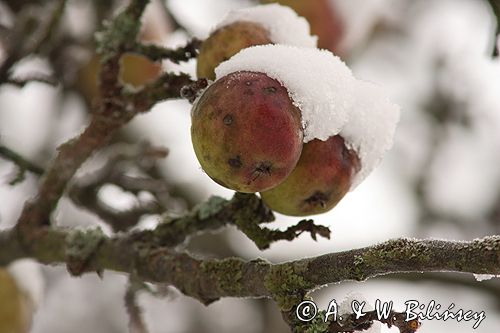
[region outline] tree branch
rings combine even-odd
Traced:
[[[48,10],[51,12],[47,22],[43,22],[39,19],[45,16],[38,13],[42,8],[29,6],[25,7],[18,15],[15,26],[12,30],[7,47],[7,56],[0,67],[0,84],[9,81],[10,72],[13,66],[20,60],[30,54],[39,52],[44,47],[51,44],[49,42],[58,26],[66,5],[66,0],[57,0],[53,6],[49,6]]]
[[[274,297],[281,309],[289,310],[309,291],[324,285],[349,280],[363,280],[376,276],[393,273],[449,271],[500,275],[500,236],[492,236],[467,242],[434,240],[396,239],[373,246],[278,264],[274,264],[261,260],[244,261],[236,258],[220,260],[204,260],[196,259],[185,253],[176,252],[150,237],[144,237],[149,231],[116,236],[108,238],[99,231],[71,231],[44,227],[34,235],[31,251],[22,246],[16,233],[10,230],[0,232],[0,265],[5,265],[19,258],[31,257],[45,264],[69,264],[73,267],[81,267],[80,271],[71,271],[77,274],[107,270],[129,273],[134,272],[141,280],[170,283],[187,295],[195,298],[206,304],[223,297]],[[79,250],[86,255],[75,255]],[[84,258],[83,264],[74,264]]]
[[[142,310],[137,300],[137,296],[138,292],[142,289],[140,281],[136,281],[131,276],[125,295],[124,300],[126,309],[129,316],[129,333],[148,333],[148,330],[146,324],[143,319],[142,314]]]
[[[123,94],[123,88],[119,81],[120,58],[127,46],[134,43],[140,26],[140,18],[148,0],[135,0],[111,22],[105,25],[104,29],[99,35],[99,51],[102,55],[103,62],[100,77],[100,84],[101,98],[100,103],[88,126],[80,136],[65,143],[59,149],[59,153],[42,178],[37,198],[26,204],[18,222],[18,228],[27,247],[31,245],[32,229],[37,226],[50,224],[50,214],[56,206],[65,189],[68,182],[74,175],[83,162],[96,150],[108,144],[115,132],[140,112],[146,111],[153,104],[161,98],[179,97],[181,85],[190,82],[189,77],[185,75],[163,77],[152,86],[158,90],[151,89],[149,85],[138,94],[128,97]]]
[[[151,146],[146,143],[138,145],[115,145],[108,148],[113,152],[103,167],[89,175],[82,176],[73,183],[68,192],[69,198],[77,205],[94,213],[112,227],[114,231],[124,231],[136,225],[139,221],[140,217],[146,214],[161,214],[167,210],[167,200],[171,199],[168,192],[169,188],[163,180],[139,176],[127,176],[126,167],[130,165],[140,169],[142,165],[154,163],[156,159],[167,157],[168,151],[164,148]],[[141,202],[128,209],[120,211],[108,206],[98,198],[98,193],[102,186],[112,183],[137,196],[142,191],[148,191],[155,197],[156,201]]]
[[[153,61],[157,61],[167,59],[175,63],[184,62],[196,57],[198,53],[198,50],[201,45],[201,41],[195,38],[193,38],[184,46],[174,49],[165,48],[154,44],[146,44],[138,42],[134,45],[127,51],[138,53],[143,55],[147,57]]]
[[[27,160],[17,153],[7,147],[0,145],[0,157],[10,161],[17,165],[21,174],[24,174],[24,171],[30,171],[36,175],[40,175],[44,172],[43,168]]]

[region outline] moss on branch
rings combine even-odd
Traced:
[[[450,271],[500,275],[500,236],[493,236],[468,242],[460,242],[436,240],[392,240],[374,246],[293,261],[276,265],[262,260],[245,261],[238,259],[217,260],[213,259],[196,259],[185,253],[179,253],[135,234],[100,238],[99,246],[92,246],[93,253],[84,252],[88,260],[80,272],[94,272],[104,270],[111,270],[129,273],[135,272],[142,279],[146,281],[170,283],[189,296],[195,297],[204,303],[209,303],[221,297],[274,297],[282,309],[287,309],[311,290],[327,284],[359,278],[361,271],[363,279],[390,273],[411,272]],[[44,264],[63,264],[69,262],[68,255],[75,247],[66,241],[71,231],[47,228],[42,228],[34,235],[32,251],[27,252],[20,244],[15,230],[0,231],[0,265],[5,265],[14,260],[25,257],[33,258]],[[92,244],[95,237],[92,233],[80,233],[78,244],[87,241]],[[363,265],[357,272],[354,268],[359,257],[363,258]]]

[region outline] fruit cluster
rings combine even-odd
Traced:
[[[317,39],[310,35],[308,23],[287,7],[271,4],[233,12],[220,24],[203,44],[198,59],[198,75],[216,80],[204,91],[193,106],[191,131],[194,150],[203,170],[218,184],[240,192],[260,192],[262,199],[271,209],[287,215],[302,216],[323,213],[334,207],[349,190],[366,176],[380,159],[382,153],[389,148],[398,114],[397,108],[385,100],[374,98],[372,86],[368,87],[368,94],[356,97],[356,92],[366,90],[367,84],[357,82],[345,64],[330,52],[315,48]],[[359,97],[366,97],[371,105],[357,101]],[[377,120],[383,109],[388,113]],[[371,114],[366,108],[376,108]],[[370,121],[376,122],[372,127]]]

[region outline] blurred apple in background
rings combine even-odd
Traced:
[[[23,259],[14,262],[7,267],[0,267],[0,333],[26,333],[30,331],[34,313],[41,301],[44,290],[44,279],[39,265],[31,260]]]
[[[28,332],[30,327],[31,317],[29,307],[29,300],[17,284],[14,278],[6,269],[0,267],[0,332],[7,333],[17,333]]]
[[[139,87],[158,78],[161,72],[162,67],[160,63],[156,63],[151,61],[145,57],[137,54],[125,54],[121,59],[121,63],[120,78],[124,84],[128,84],[135,87]],[[98,97],[99,90],[98,85],[98,77],[100,70],[100,60],[98,56],[94,54],[88,63],[82,67],[78,77],[78,86],[88,101],[92,101]]]
[[[154,62],[139,54],[128,53],[122,56],[121,61],[120,78],[123,83],[135,87],[139,87],[155,80],[162,74],[162,66],[161,62]],[[163,45],[168,36],[172,31],[172,26],[164,12],[160,7],[162,5],[157,2],[152,2],[145,12],[143,19],[143,25],[139,37],[140,41],[147,44],[154,44]],[[77,85],[87,101],[91,102],[98,97],[98,77],[100,69],[100,60],[98,54],[92,54],[88,62],[80,70],[78,76]]]
[[[311,33],[318,36],[318,48],[328,49],[338,55],[342,55],[343,51],[340,47],[340,44],[344,34],[344,25],[341,17],[334,5],[330,0],[314,0],[310,1],[298,0],[261,0],[262,4],[271,3],[278,3],[290,7],[296,11],[298,15],[302,16],[307,19],[311,27]]]

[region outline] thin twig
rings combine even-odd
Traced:
[[[31,82],[36,82],[43,83],[48,85],[55,86],[59,83],[58,82],[55,78],[50,76],[40,75],[33,74],[28,77],[22,78],[10,78],[5,81],[6,84],[9,84],[14,85],[20,88],[22,88],[27,84]]]
[[[135,52],[143,55],[147,57],[153,61],[157,61],[167,59],[175,63],[184,62],[196,57],[198,53],[198,50],[201,45],[201,41],[195,38],[193,38],[184,46],[174,49],[165,48],[154,44],[145,44],[138,42],[134,45],[127,51],[131,52]]]
[[[148,333],[148,330],[142,316],[142,310],[140,306],[137,301],[137,292],[141,290],[140,283],[135,282],[133,277],[131,277],[125,295],[124,300],[126,309],[129,316],[129,333]]]
[[[126,175],[126,165],[131,164],[140,168],[141,163],[148,164],[147,160],[155,160],[166,156],[167,150],[163,148],[153,147],[147,144],[143,144],[139,146],[131,146],[115,145],[108,149],[114,152],[103,167],[89,175],[82,176],[73,183],[68,192],[69,197],[75,204],[96,214],[116,231],[124,231],[137,224],[141,216],[148,214],[161,214],[167,209],[166,197],[168,197],[168,187],[162,179],[154,179],[146,177]],[[140,202],[135,206],[125,210],[117,210],[105,204],[99,199],[97,194],[105,184],[114,184],[135,195],[142,191],[148,191],[155,197],[156,201],[144,203]]]
[[[43,168],[32,162],[24,158],[19,154],[12,150],[7,147],[0,145],[0,155],[1,157],[10,161],[14,163],[22,170],[26,170],[31,172],[38,176],[42,175],[44,171]]]
[[[7,56],[0,68],[0,83],[8,82],[10,72],[13,66],[19,61],[28,55],[40,52],[41,49],[52,45],[50,41],[54,34],[59,24],[66,5],[66,0],[58,0],[53,7],[49,9],[51,13],[46,23],[41,22],[40,17],[38,12],[41,8],[28,6],[18,14],[18,18],[9,38],[10,42],[7,46]]]

